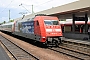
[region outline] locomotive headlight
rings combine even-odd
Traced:
[[[42,37],[41,42],[45,42],[46,41],[46,37]]]
[[[45,37],[42,37],[43,40],[45,40]]]
[[[46,37],[41,37],[44,38]]]

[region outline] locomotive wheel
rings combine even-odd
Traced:
[[[57,40],[55,43],[56,47],[60,46],[59,45],[59,42]]]

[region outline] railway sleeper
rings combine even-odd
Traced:
[[[64,43],[63,46],[74,49],[82,52],[90,55],[89,52],[90,54],[90,48],[86,47],[80,46],[77,45]]]
[[[67,43],[63,43],[63,45],[69,45],[73,46],[71,45],[79,47],[78,46],[89,48],[90,48],[90,47],[87,46],[87,45],[75,44]]]
[[[62,43],[66,43],[78,45],[86,47],[89,47],[90,49],[90,45],[86,44],[83,43],[79,41],[77,42],[72,41],[68,41],[62,40]]]

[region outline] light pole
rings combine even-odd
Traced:
[[[10,9],[9,11],[9,22],[10,20]]]
[[[33,8],[33,4],[32,7],[32,15],[34,13]]]

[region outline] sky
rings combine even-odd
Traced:
[[[27,15],[32,13],[32,6],[33,4],[33,9],[34,13],[45,10],[50,9],[50,8],[59,6],[70,3],[75,1],[79,1],[77,0],[0,0],[0,23],[2,23],[4,21],[8,22],[9,20],[9,9],[10,11],[10,19],[15,19],[23,16],[22,15],[22,14],[26,14]]]

